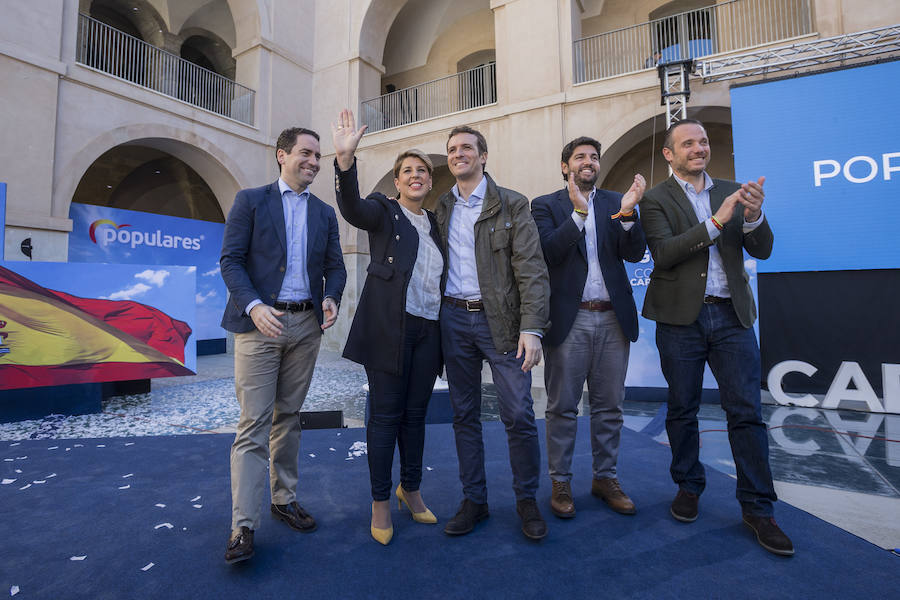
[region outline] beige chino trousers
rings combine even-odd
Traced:
[[[241,412],[231,453],[232,529],[246,526],[253,530],[259,528],[267,465],[269,472],[272,503],[282,505],[295,501],[298,478],[298,460],[301,430],[299,413],[309,388],[321,341],[321,331],[313,310],[286,313],[281,317],[282,333],[276,338],[268,338],[256,330],[235,335],[235,388]]]

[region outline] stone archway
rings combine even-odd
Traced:
[[[189,166],[209,186],[223,214],[227,214],[236,193],[241,189],[249,186],[249,181],[240,166],[217,145],[195,133],[171,127],[145,124],[126,126],[106,132],[89,142],[57,171],[52,204],[52,213],[54,217],[67,218],[70,206],[78,186],[88,169],[105,153],[118,146],[129,144],[144,146],[172,156]]]
[[[641,173],[647,180],[648,188],[663,181],[669,176],[667,163],[662,155],[661,150],[665,133],[665,114],[659,114],[635,125],[623,133],[611,144],[603,149],[598,187],[620,192],[626,191],[631,184],[635,173]],[[712,177],[734,179],[733,146],[731,131],[731,116],[729,107],[688,107],[688,117],[704,122],[711,140],[712,153],[708,171]]]

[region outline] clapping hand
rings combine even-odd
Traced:
[[[632,184],[622,198],[620,208],[620,212],[624,214],[630,214],[638,204],[643,197],[644,192],[646,188],[646,180],[642,175],[636,174]]]

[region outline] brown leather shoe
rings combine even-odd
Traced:
[[[271,513],[277,518],[285,522],[295,530],[305,533],[316,531],[317,525],[313,517],[308,513],[295,501],[285,505],[281,505],[271,504]]]
[[[615,511],[621,514],[628,515],[632,515],[636,513],[635,505],[627,495],[625,494],[616,478],[603,478],[601,479],[593,479],[591,493],[605,502]]]
[[[551,480],[552,486],[550,505],[551,512],[558,517],[563,518],[573,518],[576,513],[571,493],[571,487],[569,482]]]
[[[254,531],[245,526],[243,526],[233,531],[226,547],[225,558],[226,562],[230,564],[250,559],[254,554],[253,543]]]

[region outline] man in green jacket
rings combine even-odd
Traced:
[[[490,365],[500,408],[500,418],[506,427],[515,495],[523,533],[531,539],[542,540],[548,530],[535,501],[540,471],[540,449],[531,396],[531,368],[541,360],[541,337],[548,324],[549,280],[539,238],[527,198],[514,191],[497,186],[484,169],[487,158],[487,145],[483,135],[469,126],[452,129],[447,144],[448,166],[457,183],[440,198],[435,212],[448,257],[446,289],[440,317],[442,345],[454,415],[454,427],[464,499],[457,514],[449,521],[444,530],[448,535],[462,535],[473,531],[475,524],[488,517],[487,495],[481,422],[481,371],[483,359]]]
[[[773,503],[776,499],[768,457],[768,434],[760,412],[760,351],[752,326],[757,314],[744,265],[744,251],[756,259],[767,259],[772,252],[773,234],[762,210],[764,177],[743,184],[711,178],[705,170],[712,153],[707,134],[701,122],[687,119],[674,123],[666,133],[663,153],[674,175],[645,194],[640,219],[655,263],[643,308],[644,317],[657,321],[656,338],[662,370],[669,387],[666,425],[672,457],[670,472],[679,489],[669,511],[676,520],[692,523],[698,516],[698,499],[705,486],[705,473],[699,458],[698,416],[704,367],[708,363],[717,381],[737,474],[737,498],[741,505],[744,520],[764,548],[776,554],[788,556],[794,552],[790,539],[780,530],[773,517]]]

